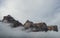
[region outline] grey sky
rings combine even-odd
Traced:
[[[28,19],[34,22],[41,22],[41,21],[45,22],[49,24],[58,24],[59,26],[60,19],[59,21],[60,17],[59,19],[60,11],[60,0],[4,0],[0,3],[3,5],[0,5],[0,9],[1,7],[0,12],[1,14],[2,12],[2,17],[9,14],[13,16],[16,20],[18,20],[23,23]]]
[[[2,17],[9,14],[15,18],[17,20],[18,20],[23,23],[28,19],[34,22],[41,22],[41,21],[45,22],[49,25],[54,25],[55,24],[59,26],[60,29],[60,0],[0,0],[0,19],[4,18]],[[60,36],[60,31],[58,32],[52,32],[54,31],[50,32],[45,32],[47,33],[43,32],[39,32],[35,33],[36,32],[27,33],[23,31],[23,32],[20,30],[21,28],[22,27],[14,28],[13,29],[8,26],[10,24],[1,23],[0,21],[0,33],[1,35],[0,36],[10,36],[8,37],[15,36],[19,37],[17,36],[25,38],[27,37],[28,38],[32,37],[33,38],[38,38],[36,37],[41,38],[39,37],[48,38],[58,38],[56,37],[60,38],[60,37],[59,34]]]

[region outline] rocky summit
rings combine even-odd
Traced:
[[[4,16],[2,22],[9,23],[11,23],[14,24],[10,27],[14,27],[13,28],[21,26],[24,27],[25,30],[31,29],[32,32],[45,31],[45,32],[49,31],[53,31],[51,30],[58,32],[58,26],[56,25],[48,26],[45,22],[35,23],[31,21],[28,20],[23,24],[20,22],[14,19],[11,15],[6,15],[8,16]]]

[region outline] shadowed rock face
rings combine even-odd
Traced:
[[[12,28],[13,27],[23,26],[22,23],[21,23],[18,21],[14,21],[13,24]]]
[[[30,29],[28,28],[34,29],[34,28],[36,29],[31,31],[48,31],[47,24],[45,23],[34,23],[28,20],[27,20],[24,25],[25,29]]]
[[[58,33],[58,29],[57,25],[53,25],[55,26],[48,26],[48,30],[49,30],[52,31],[50,30],[57,31]]]
[[[38,23],[34,23],[28,20],[27,20],[24,25],[24,28],[27,29],[32,28],[30,29],[34,32],[43,31],[47,32],[49,30],[58,31],[57,25],[51,26],[46,26],[48,25],[44,22]],[[34,29],[36,30],[33,30]]]
[[[38,31],[48,31],[47,24],[43,22],[44,23],[34,23],[33,28],[34,26],[37,30]]]
[[[4,22],[4,21],[8,23],[12,23],[14,25],[11,27],[15,27],[22,26],[22,22],[21,24],[20,22],[15,20],[12,16],[8,15],[9,16],[4,16],[2,22]]]

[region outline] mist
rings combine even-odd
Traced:
[[[9,37],[14,38],[19,38],[17,37],[22,38],[59,38],[60,37],[59,34],[60,36],[60,31],[56,32],[54,31],[42,32],[34,32],[22,31],[23,27],[11,28],[10,26],[11,24],[10,23],[6,23],[0,22],[0,37],[7,38],[11,38]]]
[[[3,19],[3,16],[10,15],[13,17],[17,20],[21,22],[24,24],[26,20],[29,20],[34,22],[44,22],[47,23],[47,25],[57,25],[59,29],[58,30],[60,29],[60,0],[0,0],[0,18],[2,20]],[[37,37],[40,38],[41,37],[41,38],[44,38],[45,37],[45,38],[51,38],[52,37],[52,38],[55,38],[56,37],[56,38],[59,38],[60,37],[59,34],[60,32],[57,33],[57,32],[53,32],[52,30],[51,32],[47,32],[46,34],[45,32],[37,32],[37,33],[32,32],[32,33],[27,33],[23,31],[23,32],[19,30],[20,29],[20,27],[13,29],[10,28],[8,25],[10,24],[5,24],[5,23],[2,24],[1,22],[0,25],[1,27],[0,28],[1,30],[0,30],[1,36],[5,36],[5,35],[10,37],[10,36],[15,36],[17,37],[20,36],[24,38],[29,38],[30,37],[36,38]],[[4,34],[6,34],[4,35]],[[43,36],[42,36],[43,35]]]

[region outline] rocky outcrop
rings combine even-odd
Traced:
[[[34,23],[28,20],[27,20],[24,25],[24,28],[27,29],[32,28],[30,29],[34,32],[43,31],[47,32],[48,31],[53,31],[51,30],[58,32],[58,28],[57,25],[52,26],[54,25],[50,26],[49,26],[44,22],[38,23]]]
[[[27,20],[24,25],[24,28],[27,29],[31,28],[33,32],[34,31],[48,31],[47,24],[43,22],[41,23],[34,23],[28,20]],[[36,30],[33,30],[34,29]]]
[[[31,21],[27,20],[24,24],[24,25],[18,21],[13,18],[12,16],[8,15],[6,16],[4,16],[2,22],[12,23],[13,25],[10,27],[14,27],[23,26],[25,30],[30,29],[32,30],[30,31],[36,32],[41,31],[45,31],[45,32],[53,30],[53,31],[57,31],[58,33],[58,29],[57,25],[52,26],[48,26],[45,22],[35,23],[34,23]]]
[[[2,21],[5,22],[5,21],[11,23],[16,20],[11,16],[9,15],[6,16],[4,16]]]
[[[28,20],[27,20],[24,25],[24,28],[27,29],[33,27],[33,22],[32,22]]]
[[[34,23],[33,27],[34,26],[38,31],[48,31],[47,24],[43,22],[39,23]]]
[[[57,25],[51,25],[53,26],[48,26],[48,30],[50,31],[54,30],[52,31],[57,31],[58,33],[58,29]]]
[[[6,16],[4,16],[2,22],[12,23],[13,24],[12,27],[15,27],[22,26],[22,23],[21,23],[13,18],[12,16],[8,15]]]

